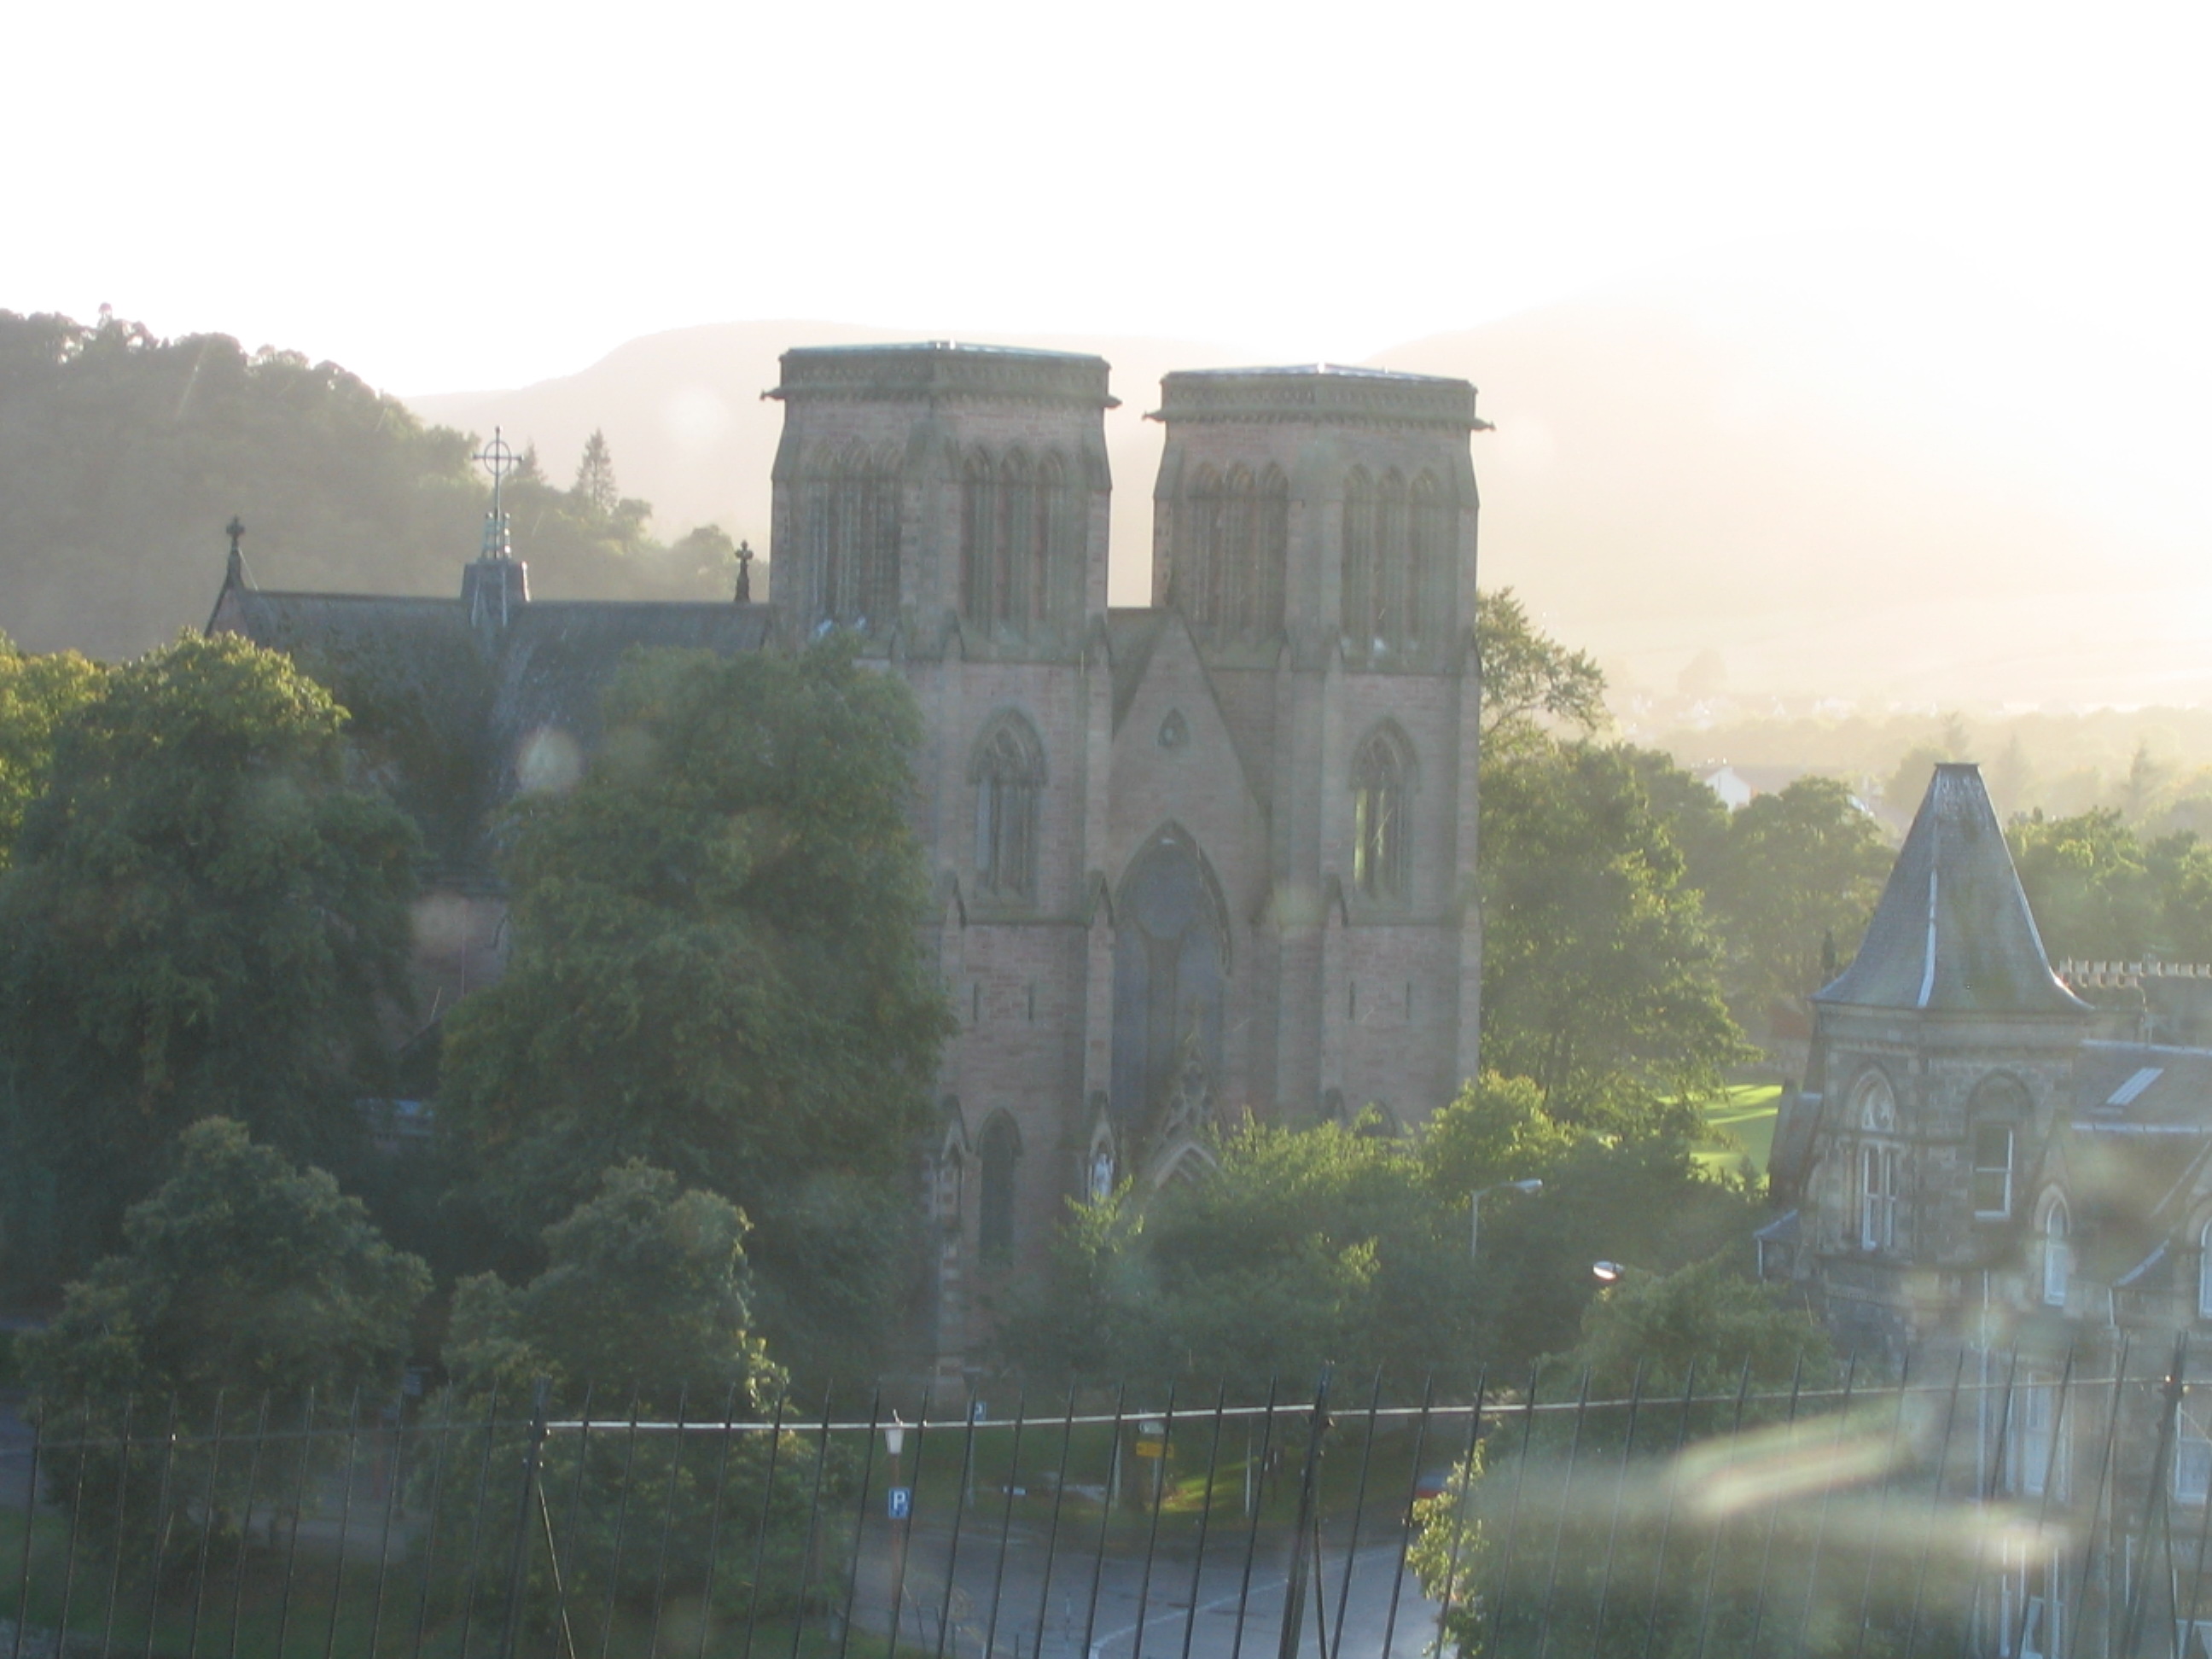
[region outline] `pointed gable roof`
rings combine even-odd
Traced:
[[[1978,767],[1969,763],[1940,763],[1904,842],[1859,951],[1844,972],[1814,997],[1817,1003],[1939,1012],[2084,1016],[2091,1011],[2054,975]]]

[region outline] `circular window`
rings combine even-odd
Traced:
[[[1179,709],[1170,710],[1162,722],[1158,733],[1158,741],[1160,747],[1170,751],[1179,750],[1188,744],[1189,734],[1187,720]]]

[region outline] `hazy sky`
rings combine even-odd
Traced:
[[[702,321],[791,315],[957,331],[1149,332],[1237,342],[1259,357],[1346,358],[1668,267],[1712,272],[1784,247],[1850,248],[1887,270],[1863,328],[1893,356],[1948,325],[1895,299],[1899,264],[1940,268],[2025,321],[2011,372],[2032,386],[2035,355],[2081,330],[2125,334],[2171,364],[2173,407],[2195,407],[2212,354],[2205,176],[2212,141],[2203,6],[1681,3],[1249,4],[1170,0],[1060,7],[969,0],[890,4],[340,5],[126,3],[86,12],[51,3],[14,9],[0,143],[15,160],[0,252],[0,307],[91,315],[103,301],[168,335],[209,328],[332,357],[395,392],[517,383],[571,371],[633,335]]]

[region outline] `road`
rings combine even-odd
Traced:
[[[1148,1565],[1141,1543],[1098,1557],[1090,1527],[1065,1528],[1055,1550],[1046,1529],[1016,1522],[1006,1532],[1003,1555],[996,1518],[963,1537],[951,1587],[947,1655],[1000,1659],[1275,1659],[1286,1589],[1287,1528],[1263,1531],[1247,1573],[1247,1533],[1214,1534],[1194,1575],[1194,1537],[1162,1540]],[[1319,1595],[1310,1571],[1297,1653],[1361,1659],[1416,1659],[1434,1635],[1435,1606],[1424,1599],[1410,1571],[1400,1582],[1394,1626],[1391,1601],[1401,1540],[1395,1525],[1376,1528],[1371,1516],[1352,1561],[1346,1602],[1346,1530],[1335,1525],[1324,1538]],[[945,1566],[951,1544],[950,1528],[917,1525],[908,1544],[899,1627],[905,1642],[934,1650],[948,1606]],[[888,1632],[896,1553],[888,1524],[878,1523],[864,1537],[855,1621],[865,1630]]]

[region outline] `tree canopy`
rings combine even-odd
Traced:
[[[46,792],[29,810],[0,897],[0,1051],[9,1151],[9,1249],[17,1273],[33,1261],[67,1267],[114,1243],[123,1209],[160,1182],[184,1126],[210,1114],[234,1116],[289,1155],[344,1169],[363,1142],[358,1099],[376,1093],[390,1054],[385,1016],[406,1004],[414,831],[389,803],[346,787],[340,709],[285,659],[234,637],[187,638],[106,675],[98,691],[59,722]]]
[[[1381,1133],[1379,1121],[1292,1128],[1249,1123],[1216,1139],[1217,1168],[1147,1192],[1131,1185],[1072,1212],[1047,1277],[1015,1302],[1002,1335],[1007,1353],[1040,1382],[1067,1376],[1161,1387],[1176,1377],[1258,1399],[1273,1378],[1305,1378],[1325,1360],[1382,1369],[1386,1386],[1404,1395],[1431,1380],[1444,1391],[1471,1389],[1483,1370],[1504,1376],[1572,1340],[1595,1288],[1589,1264],[1603,1256],[1670,1267],[1731,1249],[1744,1257],[1756,1199],[1743,1185],[1705,1175],[1668,1121],[1650,1121],[1628,1135],[1600,1135],[1553,1115],[1533,1082],[1487,1075],[1469,1085],[1411,1139]],[[1486,1189],[1479,1254],[1469,1234],[1471,1195]],[[1534,1194],[1498,1190],[1531,1178],[1543,1184]]]
[[[176,1398],[188,1421],[198,1421],[222,1393],[249,1404],[264,1395],[280,1415],[313,1391],[334,1404],[356,1387],[387,1395],[396,1388],[416,1310],[431,1288],[428,1269],[418,1258],[393,1250],[373,1227],[364,1209],[320,1169],[299,1169],[234,1120],[211,1116],[192,1125],[179,1136],[173,1170],[152,1195],[129,1211],[121,1252],[101,1258],[83,1279],[70,1285],[61,1312],[48,1328],[24,1337],[20,1346],[30,1385],[48,1404],[67,1407],[91,1395],[115,1403],[130,1395]]]
[[[2039,813],[2014,820],[2006,835],[2046,949],[2054,959],[2212,961],[2212,851],[2188,830],[2144,839],[2115,808],[2100,808],[2069,818],[2047,819]]]
[[[1552,726],[1589,735],[1606,725],[1603,673],[1589,653],[1571,649],[1535,629],[1523,604],[1510,587],[1478,593],[1475,629],[1482,689],[1480,726],[1484,743],[1492,748],[1508,747]]]
[[[458,1286],[443,1357],[462,1386],[477,1390],[495,1382],[524,1387],[544,1376],[572,1403],[589,1387],[602,1400],[638,1399],[652,1407],[672,1409],[685,1396],[703,1404],[720,1402],[735,1389],[740,1403],[759,1407],[777,1378],[751,1328],[744,1254],[744,1218],[726,1198],[697,1189],[679,1191],[673,1175],[635,1160],[605,1170],[600,1192],[545,1231],[547,1266],[520,1288],[483,1273]]]
[[[1531,747],[1485,763],[1480,805],[1485,940],[1483,1059],[1486,1068],[1534,1079],[1553,1115],[1601,1127],[1643,1113],[1659,1102],[1710,1094],[1747,1052],[1723,1001],[1717,976],[1718,956],[1698,896],[1629,757],[1619,750],[1580,743]]]
[[[903,682],[862,667],[834,640],[795,654],[648,653],[631,660],[607,694],[603,750],[572,793],[526,798],[514,811],[507,859],[516,945],[502,980],[460,1005],[447,1022],[441,1115],[480,1164],[482,1191],[512,1232],[526,1237],[592,1195],[608,1167],[640,1158],[740,1205],[751,1220],[760,1320],[779,1350],[811,1356],[849,1353],[887,1325],[909,1212],[903,1177],[927,1110],[938,1048],[951,1025],[940,981],[918,945],[930,900],[923,863],[904,816],[920,720]]]
[[[1857,806],[1845,786],[1833,779],[1807,777],[1750,801],[1729,817],[1723,854],[1707,888],[1707,902],[1727,951],[1726,976],[1731,993],[1752,1008],[1770,1000],[1808,995],[1823,982],[1825,957],[1845,960],[1856,950],[1895,857],[1877,822]]]
[[[77,653],[27,653],[0,635],[0,868],[9,861],[29,805],[44,789],[58,735],[66,718],[98,691],[104,670]]]

